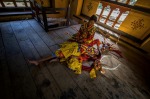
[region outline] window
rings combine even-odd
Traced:
[[[113,1],[117,1],[117,2],[126,4],[134,6],[137,1],[138,0],[110,0]]]
[[[14,7],[15,6],[13,2],[11,1],[13,0],[5,0],[5,2],[3,2],[6,8],[7,7]]]
[[[123,13],[122,14],[118,20],[117,22],[120,23],[122,23],[125,19],[129,13],[129,11],[127,11]]]
[[[129,5],[133,5],[131,6],[136,5],[134,4],[138,1],[136,0],[130,0],[129,3]]]
[[[28,2],[27,1],[27,6],[30,7],[30,3]]]
[[[119,8],[117,8],[113,10],[109,18],[109,20],[115,21],[119,14],[120,13]]]
[[[111,28],[114,22],[109,20],[106,22],[106,25],[110,26]]]
[[[100,22],[105,23],[106,19],[108,16],[111,10],[110,6],[108,5],[109,6],[105,7],[103,12],[102,13],[100,20]]]
[[[128,15],[130,11],[130,8],[120,6],[120,5],[115,4],[103,1],[101,1],[97,9],[96,14],[99,18],[98,22],[99,20],[99,22],[107,25],[108,26],[112,27],[116,29],[120,29],[119,28],[124,20],[125,20]],[[104,31],[105,31],[110,34],[118,38],[121,36],[110,30],[109,30],[106,28],[97,24],[96,23],[96,27]],[[133,5],[138,1],[136,0],[112,0],[110,1],[117,2],[118,2],[126,4],[134,6]]]
[[[129,12],[130,11],[125,11],[127,12],[122,13],[118,20],[114,26],[114,28],[118,29],[127,16],[128,16]]]
[[[99,17],[99,20],[98,21],[102,23],[107,25],[116,29],[119,29],[120,26],[125,19],[129,13],[129,8],[125,8],[123,7],[122,9],[122,7],[115,4],[113,4],[105,2],[101,2],[99,5],[97,10],[96,13]],[[125,2],[124,0],[120,0],[120,1]]]
[[[110,13],[111,9],[109,5],[106,7],[105,7],[103,12],[102,15],[103,18],[107,18],[109,13]]]
[[[123,3],[125,3],[126,4],[128,0],[118,0],[118,2]]]
[[[106,19],[107,18],[100,18],[100,22],[103,23],[105,23]]]
[[[29,0],[2,0],[0,3],[0,7],[30,7],[30,5]]]
[[[24,4],[23,0],[15,0],[18,7],[25,7],[25,2]]]
[[[100,15],[101,12],[103,7],[102,4],[103,3],[99,3],[96,13],[98,15]]]

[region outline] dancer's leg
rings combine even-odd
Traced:
[[[35,65],[40,65],[38,64],[48,60],[56,59],[57,57],[48,56],[41,59],[37,60],[28,60],[28,62]]]

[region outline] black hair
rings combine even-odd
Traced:
[[[92,20],[95,22],[97,22],[97,16],[96,15],[92,15],[89,20],[89,21]]]

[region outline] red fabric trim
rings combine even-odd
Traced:
[[[82,65],[82,70],[89,71],[89,73],[92,69],[92,67],[90,67]]]

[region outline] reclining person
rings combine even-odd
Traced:
[[[53,60],[62,62],[65,61],[68,65],[68,67],[74,71],[75,71],[76,74],[81,74],[82,66],[82,62],[85,61],[89,60],[89,59],[93,60],[93,64],[98,64],[97,60],[99,59],[100,61],[101,55],[99,49],[100,42],[97,38],[96,40],[93,39],[95,34],[96,29],[94,25],[94,24],[97,20],[97,17],[94,15],[92,15],[89,20],[89,21],[81,25],[80,29],[72,38],[65,42],[60,45],[60,49],[56,50],[55,55],[54,57],[51,56],[38,60],[29,61],[29,63],[37,65],[42,62],[47,60],[51,61]],[[97,45],[97,50],[92,46]],[[100,65],[96,65],[100,68],[102,67]],[[91,68],[92,71],[93,68]],[[95,71],[96,69],[96,68],[94,69]],[[103,71],[102,68],[101,71]],[[93,67],[95,67],[94,65]],[[94,76],[95,78],[95,75]]]

